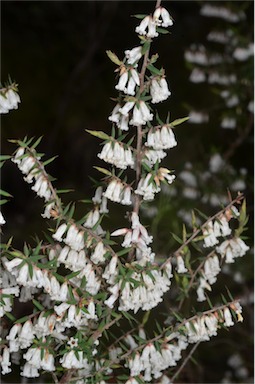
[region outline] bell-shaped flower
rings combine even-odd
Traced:
[[[155,78],[151,80],[150,92],[152,99],[151,103],[158,103],[163,101],[167,99],[171,94],[171,93],[168,88],[168,85],[164,77],[162,77],[159,79]]]
[[[150,121],[153,119],[153,115],[150,111],[148,107],[144,101],[140,100],[135,106],[133,112],[133,116],[131,120],[130,119],[130,124],[135,126],[144,125],[149,121]]]
[[[127,59],[127,63],[131,65],[132,65],[139,61],[142,56],[142,48],[143,47],[140,46],[136,47],[131,50],[127,50],[125,51],[125,55]]]
[[[158,7],[155,11],[153,15],[154,22],[158,25],[164,27],[168,27],[173,25],[173,21],[168,11],[163,7]]]

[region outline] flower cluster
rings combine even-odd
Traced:
[[[17,92],[16,87],[12,86],[8,86],[10,87],[0,89],[0,114],[6,114],[10,111],[8,110],[17,109],[18,107],[18,103],[20,103],[20,98]]]
[[[175,179],[175,175],[170,175],[171,170],[170,172],[168,169],[164,168],[159,168],[156,174],[154,176],[152,173],[148,173],[146,177],[140,179],[137,189],[135,191],[136,194],[143,196],[144,201],[145,200],[149,200],[149,201],[154,199],[155,194],[161,191],[160,184],[160,182],[165,181],[169,184],[173,184],[172,183]]]
[[[17,165],[21,172],[25,175],[24,179],[28,184],[35,182],[35,183],[32,187],[39,197],[43,197],[46,203],[45,213],[41,215],[45,218],[50,218],[55,207],[55,203],[53,201],[55,197],[53,195],[48,178],[45,173],[43,165],[40,161],[41,157],[35,154],[32,150],[28,151],[24,146],[20,146],[17,151],[15,155],[12,160]]]
[[[56,190],[41,158],[35,149],[39,142],[25,139],[16,141],[18,148],[11,158],[38,196],[43,198],[46,206],[43,217],[51,220],[50,234],[43,242],[36,238],[36,247],[25,244],[22,252],[13,248],[11,240],[3,246],[4,254],[2,258],[0,316],[14,322],[11,327],[3,327],[3,333],[0,363],[3,375],[11,372],[11,360],[21,366],[21,376],[34,379],[44,373],[51,374],[55,382],[74,381],[78,384],[85,382],[99,384],[126,380],[127,384],[146,382],[171,383],[165,370],[176,366],[188,344],[209,340],[221,326],[228,327],[233,325],[235,320],[242,321],[242,307],[233,300],[229,303],[184,320],[174,308],[169,327],[159,326],[152,339],[148,339],[144,329],[149,319],[150,310],[163,301],[163,296],[170,288],[175,274],[175,285],[170,294],[179,302],[179,313],[191,289],[197,288],[198,301],[206,300],[204,289],[210,290],[220,271],[220,257],[231,263],[237,257],[243,256],[249,248],[240,237],[246,223],[245,204],[238,211],[233,204],[241,202],[243,197],[239,196],[220,212],[207,220],[204,224],[194,225],[190,234],[183,228],[182,239],[175,235],[180,245],[178,249],[161,258],[156,254],[151,231],[143,222],[140,211],[165,186],[171,185],[176,178],[169,169],[159,165],[166,156],[166,151],[178,145],[174,133],[175,126],[184,122],[187,118],[163,122],[151,107],[171,96],[163,68],[159,69],[154,66],[159,56],[150,54],[152,39],[174,23],[166,8],[158,6],[152,14],[144,17],[136,29],[142,44],[126,51],[122,61],[113,53],[108,50],[108,55],[117,67],[118,80],[115,88],[119,93],[115,100],[116,104],[109,118],[112,124],[112,136],[100,131],[87,131],[93,135],[103,140],[103,147],[98,157],[110,165],[112,170],[96,167],[104,176],[97,186],[89,207],[78,220],[74,204],[64,205],[59,197],[60,190]],[[105,228],[104,214],[108,214],[112,204],[107,207],[108,200],[125,206],[127,210],[125,218],[128,223],[112,231]],[[28,303],[34,310],[19,319],[14,318],[12,308],[16,301]],[[199,186],[191,171],[185,170],[179,177],[188,183],[187,194]],[[204,258],[199,259],[200,266],[193,272],[195,253],[191,253],[191,244],[202,256],[210,246],[212,252]],[[218,172],[219,158],[211,161],[212,172]],[[239,220],[239,226],[234,231],[230,225],[231,218]],[[140,310],[146,312],[141,321],[133,316]],[[125,319],[129,320],[130,330],[122,329]],[[202,51],[199,57],[193,57],[193,61],[204,61]],[[0,224],[5,221],[0,215]],[[118,327],[118,337],[114,327]],[[214,63],[219,61],[215,55]],[[195,279],[199,273],[199,282]]]
[[[187,337],[189,343],[196,343],[202,341],[207,341],[213,336],[217,336],[217,331],[222,324],[227,327],[233,326],[234,324],[232,316],[231,311],[236,314],[238,322],[243,320],[241,315],[242,309],[239,303],[235,302],[231,307],[231,310],[226,305],[222,310],[212,313],[204,315],[191,321],[185,322],[186,333]]]
[[[111,164],[112,164],[121,169],[126,169],[128,166],[131,167],[134,165],[134,162],[132,154],[131,149],[129,148],[125,150],[124,147],[117,142],[107,142],[104,146],[100,154],[98,154],[98,157],[103,160]]]

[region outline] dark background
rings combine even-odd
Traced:
[[[1,6],[2,32],[2,82],[6,81],[9,75],[18,83],[21,100],[18,110],[2,116],[2,154],[11,154],[16,148],[7,139],[44,136],[39,149],[46,154],[46,158],[56,155],[60,155],[48,168],[50,174],[56,177],[56,186],[60,188],[71,188],[75,190],[69,198],[64,195],[63,199],[84,199],[92,196],[94,189],[89,176],[99,179],[100,175],[93,169],[93,165],[102,165],[97,157],[100,150],[100,141],[86,133],[85,129],[111,131],[111,124],[107,121],[114,104],[109,98],[116,96],[114,66],[107,57],[105,52],[108,48],[122,58],[125,51],[139,44],[139,40],[134,31],[138,21],[129,15],[142,13],[146,14],[154,10],[154,1],[2,1]],[[203,42],[210,27],[211,20],[199,16],[199,4],[194,1],[163,1],[175,21],[170,34],[156,39],[152,49],[160,55],[158,63],[165,68],[172,95],[166,102],[157,107],[163,117],[171,111],[171,119],[187,116],[189,112],[186,106],[195,100],[201,105],[210,105],[211,97],[206,85],[198,90],[188,80],[190,71],[185,64],[184,53],[191,43]],[[42,203],[24,182],[15,165],[11,162],[5,164],[2,173],[2,188],[13,195],[12,201],[2,207],[7,223],[3,232],[6,238],[13,234],[17,246],[31,239],[35,233],[41,234],[47,227],[47,223],[39,217],[42,210]],[[234,137],[235,133],[210,125],[195,125],[183,124],[176,132],[178,146],[170,152],[170,166],[178,176],[186,161],[206,163],[212,146],[220,146],[224,151]],[[247,334],[243,335],[243,330],[239,324],[238,337],[243,337],[244,343],[240,340],[217,338],[209,344],[201,346],[198,361],[202,364],[196,368],[191,364],[186,382],[219,382],[227,368],[226,362],[229,355],[240,348],[250,370],[252,362],[251,341],[247,339]],[[234,166],[246,168],[251,176],[253,172],[252,133],[231,161]],[[234,3],[249,3],[247,14],[247,28],[253,29],[253,3],[244,1]],[[117,221],[118,212],[114,213],[112,219]],[[251,214],[252,196],[248,205]]]

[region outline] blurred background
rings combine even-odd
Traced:
[[[189,361],[179,382],[191,383],[204,382],[241,383],[252,382],[253,360],[253,172],[254,165],[253,146],[253,27],[254,14],[253,1],[164,1],[163,5],[168,9],[175,21],[170,33],[154,40],[152,51],[159,53],[158,66],[164,66],[172,95],[167,101],[156,106],[163,120],[170,110],[171,120],[190,115],[190,122],[177,126],[175,133],[178,143],[163,164],[174,170],[177,177],[176,186],[170,191],[163,191],[157,205],[149,204],[143,211],[145,224],[152,223],[151,229],[156,240],[156,251],[162,255],[176,245],[169,232],[181,233],[183,221],[189,226],[191,209],[197,208],[208,214],[215,213],[222,203],[226,202],[228,188],[234,197],[238,191],[245,192],[250,217],[247,243],[251,248],[251,253],[223,272],[222,288],[227,283],[233,295],[242,296],[245,309],[245,322],[234,327],[229,334],[225,331],[209,343],[200,346],[194,356],[197,363]],[[100,150],[100,141],[86,133],[84,129],[112,131],[108,118],[115,104],[110,98],[116,96],[114,66],[107,57],[105,51],[111,49],[122,59],[125,49],[130,49],[139,44],[139,40],[134,30],[139,21],[131,15],[150,13],[154,8],[154,1],[2,1],[2,84],[10,77],[18,83],[21,102],[18,110],[2,116],[2,154],[10,154],[16,149],[7,139],[44,136],[39,148],[48,157],[58,155],[57,159],[48,166],[49,173],[57,179],[55,185],[59,188],[70,188],[76,191],[62,197],[64,201],[91,198],[94,192],[93,183],[90,178],[99,179],[100,175],[92,166],[103,166],[97,155]],[[43,233],[49,225],[40,217],[42,203],[24,182],[20,173],[13,163],[7,161],[2,170],[2,188],[13,195],[11,202],[3,206],[3,213],[7,223],[4,229],[4,240],[14,235],[14,244],[18,247],[25,241],[31,242],[34,235]],[[205,4],[221,7],[229,11],[217,16],[200,11]],[[119,208],[112,204],[113,214],[107,224],[110,229],[119,226]],[[226,36],[225,43],[219,41],[221,37],[207,38],[214,30]],[[230,75],[235,75],[235,80],[225,79]],[[221,289],[214,292],[216,301]],[[81,205],[80,209],[83,213],[87,208]]]

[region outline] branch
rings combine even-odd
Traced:
[[[164,268],[165,264],[167,264],[169,260],[171,260],[173,256],[175,256],[179,255],[184,248],[197,237],[198,234],[205,228],[206,228],[209,222],[217,218],[221,215],[226,211],[232,207],[235,203],[239,203],[244,197],[243,193],[239,193],[237,197],[233,200],[225,207],[214,215],[209,217],[198,229],[196,229],[190,237],[174,252],[174,254],[167,258],[160,268]]]
[[[192,356],[195,351],[199,345],[200,343],[200,341],[196,343],[193,347],[190,352],[181,365],[177,371],[173,376],[171,379],[172,384],[173,383],[175,379],[179,374],[187,363]]]

